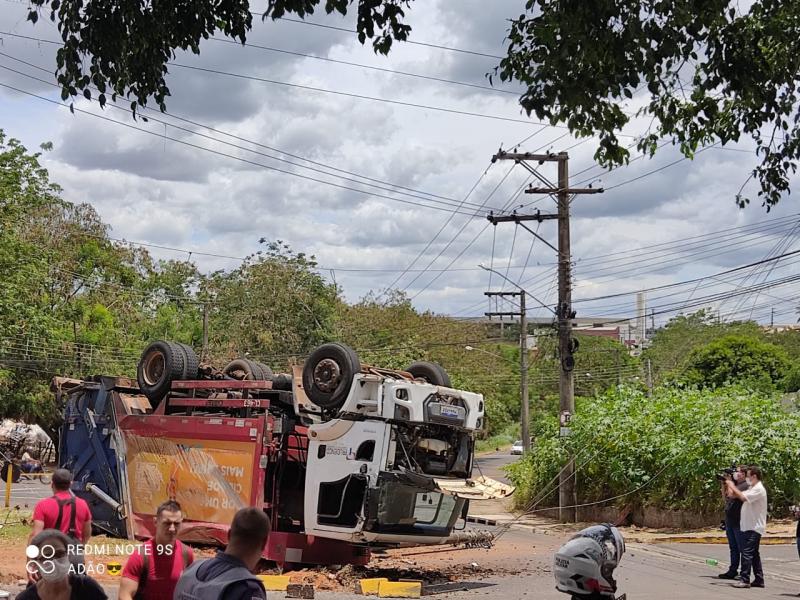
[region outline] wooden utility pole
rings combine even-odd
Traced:
[[[572,195],[603,193],[603,188],[569,188],[569,156],[566,152],[542,154],[522,153],[509,153],[501,151],[491,160],[512,160],[521,165],[540,181],[549,182],[528,161],[540,164],[556,162],[558,167],[557,187],[529,187],[525,193],[547,194],[555,197],[557,204],[557,214],[542,215],[539,211],[530,215],[495,216],[490,214],[487,218],[494,224],[505,221],[512,221],[523,227],[558,253],[558,301],[556,312],[560,364],[559,381],[560,436],[564,437],[570,435],[570,421],[575,411],[573,370],[575,362],[573,357],[572,320],[575,316],[571,302],[572,281],[571,274],[570,206]],[[575,483],[575,470],[574,457],[570,456],[559,477],[559,518],[563,521],[577,521],[577,487]],[[534,220],[541,222],[546,219],[556,219],[558,224],[558,247],[556,248],[533,231],[524,225],[524,221]]]
[[[487,297],[520,297],[519,311],[486,312],[485,315],[489,317],[518,317],[520,325],[520,367],[521,433],[524,452],[529,452],[530,446],[528,379],[527,334],[527,322],[525,298],[525,291],[513,291],[501,292],[484,292]]]
[[[529,404],[530,406],[528,384],[528,353],[527,342],[528,334],[526,308],[526,293],[521,291],[520,296],[520,365],[521,409],[521,430],[523,445],[523,450],[526,452],[530,450],[530,426],[529,421],[530,416]]]
[[[568,191],[569,185],[568,158],[566,154],[562,153],[558,162],[558,192],[557,196],[558,216],[558,324],[559,354],[561,361],[559,382],[560,432],[563,437],[569,435],[571,417],[575,412],[572,343],[572,321],[573,315],[571,299],[572,284],[571,277],[570,201]],[[559,500],[559,520],[577,522],[577,508],[568,511],[565,507],[577,506],[577,487],[575,483],[575,471],[574,456],[570,456],[567,465],[560,473]]]

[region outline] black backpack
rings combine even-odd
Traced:
[[[69,499],[61,499],[56,496],[53,496],[58,505],[58,515],[53,528],[57,530],[61,530],[64,508],[66,506],[71,506],[69,526],[66,535],[76,544],[81,544],[76,529],[76,499],[73,493],[71,491]]]
[[[56,496],[53,496],[58,505],[58,515],[53,528],[60,531],[63,517],[64,507],[71,506],[71,511],[68,530],[66,534],[70,541],[74,546],[80,546],[82,542],[80,541],[76,527],[76,499],[71,490],[69,499],[61,499]],[[82,552],[69,552],[68,554],[71,565],[79,565],[84,563],[84,556]]]

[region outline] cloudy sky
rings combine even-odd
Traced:
[[[791,196],[768,214],[758,204],[739,211],[732,200],[756,161],[750,145],[708,149],[687,162],[671,148],[608,173],[593,164],[594,140],[575,140],[563,129],[540,126],[520,112],[513,85],[489,89],[485,75],[500,61],[508,19],[525,11],[523,1],[435,0],[415,3],[409,14],[413,40],[472,52],[459,52],[417,44],[398,44],[387,58],[358,43],[354,34],[287,21],[256,23],[245,47],[214,39],[202,44],[200,57],[180,55],[170,69],[168,115],[152,112],[150,122],[133,121],[126,109],[100,109],[86,101],[77,102],[78,114],[28,94],[59,100],[53,79],[55,45],[20,37],[58,40],[56,28],[44,18],[35,27],[26,21],[27,2],[0,0],[0,83],[28,93],[0,87],[0,127],[33,149],[46,140],[55,144],[44,162],[70,202],[90,202],[111,227],[111,237],[193,251],[192,257],[203,270],[235,267],[238,258],[258,250],[260,238],[285,240],[296,250],[316,255],[325,277],[334,278],[350,301],[390,286],[408,292],[416,307],[459,316],[479,315],[488,308],[482,292],[503,286],[503,277],[485,272],[478,265],[492,266],[549,306],[555,302],[555,252],[509,222],[492,228],[484,218],[488,210],[555,210],[553,199],[520,193],[529,178],[523,168],[489,160],[500,146],[535,151],[569,149],[573,185],[605,186],[605,194],[579,197],[573,202],[572,233],[578,315],[634,315],[634,295],[587,300],[657,286],[647,297],[657,321],[704,305],[718,310],[723,318],[748,316],[780,322],[795,322],[794,257],[730,273],[724,271],[797,249],[797,210]],[[351,29],[354,20],[315,15],[311,21]],[[537,231],[555,245],[555,223],[544,222]],[[187,258],[186,252],[150,248],[160,258]],[[625,130],[631,136],[642,132],[639,121]],[[544,166],[542,174],[555,180],[555,170]],[[531,315],[544,317],[548,311],[536,308]]]

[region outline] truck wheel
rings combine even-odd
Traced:
[[[270,367],[264,363],[258,362],[253,361],[256,366],[260,369],[261,375],[259,379],[267,381],[271,381],[273,378],[273,373]]]
[[[433,385],[451,388],[451,381],[449,376],[442,366],[436,363],[424,361],[420,361],[412,363],[406,370],[417,379],[422,379]]]
[[[182,379],[187,380],[194,380],[198,378],[199,364],[199,359],[196,353],[192,347],[182,343],[175,344],[181,349],[184,359],[184,368],[182,376]]]
[[[238,379],[271,381],[273,376],[272,370],[265,364],[256,361],[252,361],[248,359],[241,358],[230,362],[224,369],[224,374]],[[243,377],[238,376],[242,373],[244,373]]]
[[[357,355],[353,349],[341,343],[328,343],[320,346],[313,351],[304,364],[302,376],[304,390],[309,399],[320,408],[337,408],[342,405],[347,397],[354,376],[361,371],[361,365]]]
[[[137,379],[140,389],[155,408],[158,404],[170,390],[172,381],[179,380],[183,377],[185,369],[185,362],[183,350],[177,343],[163,341],[157,341],[150,344],[143,352],[137,367]]]

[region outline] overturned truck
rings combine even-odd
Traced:
[[[200,363],[191,347],[171,342],[155,342],[146,348],[138,365],[137,380],[101,376],[82,381],[57,377],[52,384],[65,409],[59,452],[60,464],[74,472],[73,492],[89,502],[96,528],[116,537],[139,538],[153,535],[156,506],[168,499],[176,499],[184,509],[184,525],[179,537],[189,542],[224,544],[233,514],[243,506],[259,506],[270,515],[273,527],[263,556],[288,569],[301,564],[365,564],[373,547],[448,543],[466,523],[469,500],[507,496],[513,489],[484,477],[472,478],[475,436],[485,420],[483,396],[452,388],[446,372],[435,363],[417,362],[400,372],[362,365],[353,350],[339,343],[323,344],[289,374],[273,374],[267,365],[245,359],[234,360],[221,371]]]

